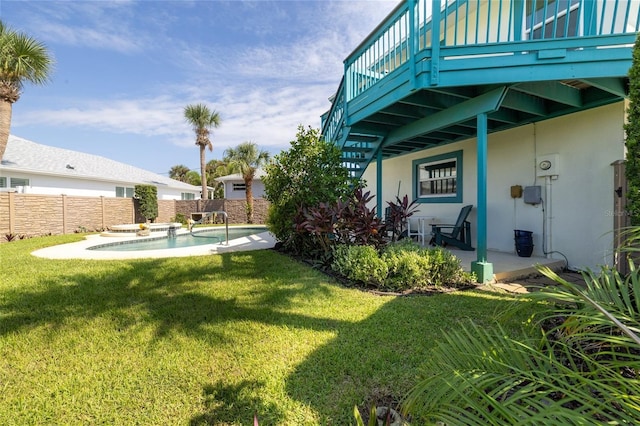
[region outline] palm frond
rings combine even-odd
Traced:
[[[636,424],[640,418],[640,351],[638,302],[640,288],[637,269],[633,268],[628,276],[623,278],[615,271],[604,268],[600,275],[586,271],[584,288],[569,283],[549,270],[541,271],[560,285],[527,296],[542,302],[548,307],[538,324],[543,327],[527,330],[527,337],[519,341],[512,339],[499,325],[489,330],[470,322],[451,334],[437,345],[426,364],[428,370],[440,373],[424,378],[409,394],[403,406],[404,411],[432,421],[466,425],[531,424],[557,425],[595,423]]]

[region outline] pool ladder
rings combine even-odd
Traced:
[[[230,244],[229,243],[228,214],[224,211],[209,211],[211,212],[206,212],[199,220],[194,222],[193,225],[200,224],[202,224],[205,219],[210,218],[215,214],[221,214],[224,218],[225,225],[225,229],[226,245]],[[190,232],[193,236],[193,226],[191,226]]]

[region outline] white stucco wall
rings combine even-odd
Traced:
[[[225,198],[233,200],[238,199],[245,199],[246,197],[245,190],[233,191],[233,184],[244,184],[244,180],[231,180],[224,182],[225,186]],[[254,199],[260,198],[264,198],[265,193],[264,186],[263,182],[259,179],[254,179],[252,185],[252,191]]]
[[[112,197],[116,197],[116,186],[133,188],[136,184],[127,184],[120,182],[110,182],[82,179],[71,179],[63,177],[45,175],[10,172],[5,171],[1,175],[10,178],[20,178],[29,179],[29,187],[24,188],[24,192],[33,194],[52,195],[58,195],[63,194],[71,196],[89,196],[100,197],[98,196]],[[181,200],[181,192],[190,192],[194,193],[196,199],[200,198],[200,191],[190,191],[172,188],[168,188],[158,184],[158,200]],[[3,190],[13,190],[8,188],[3,188]]]
[[[613,230],[613,162],[624,158],[624,103],[610,105],[490,135],[488,141],[488,221],[488,249],[515,253],[513,229],[533,231],[534,255],[543,256],[543,205],[531,205],[510,197],[510,186],[515,185],[527,186],[541,185],[545,208],[551,211],[549,249],[565,254],[572,268],[593,268],[612,262]],[[413,160],[463,149],[463,203],[448,204],[420,204],[420,215],[436,216],[439,223],[453,223],[463,205],[474,204],[474,209],[469,218],[472,224],[473,245],[476,239],[477,173],[476,143],[473,139],[383,161],[382,198],[384,202],[394,200],[398,191],[401,197],[407,193],[412,200],[412,174],[411,165]],[[537,156],[558,153],[559,171],[557,179],[546,182],[546,178],[536,177]],[[377,194],[375,161],[368,168],[363,176],[372,192]],[[554,253],[552,257],[562,259],[562,254]]]

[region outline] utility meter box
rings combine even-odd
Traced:
[[[547,154],[545,155],[541,155],[536,158],[536,177],[553,176],[557,176],[559,173],[559,154]]]
[[[541,193],[541,186],[528,186],[524,188],[523,194],[524,202],[528,204],[539,204],[542,202]]]

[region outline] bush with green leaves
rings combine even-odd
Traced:
[[[382,254],[382,258],[389,268],[389,275],[385,283],[387,287],[400,290],[404,289],[434,286],[458,287],[470,284],[475,281],[475,277],[462,269],[460,260],[450,252],[440,247],[422,247],[410,239],[403,239],[386,247]]]
[[[134,186],[134,198],[138,200],[139,211],[141,215],[149,221],[153,221],[158,215],[157,186],[140,184]]]
[[[341,151],[337,146],[324,141],[318,129],[299,127],[295,140],[291,142],[291,148],[275,156],[273,162],[265,167],[266,175],[262,178],[265,189],[265,195],[270,204],[266,222],[270,230],[278,240],[286,246],[294,246],[300,242],[296,240],[294,219],[301,208],[316,206],[322,203],[335,203],[340,197],[349,193],[351,180],[341,160]]]
[[[404,239],[398,242],[387,245],[381,254],[372,246],[338,245],[334,251],[332,269],[347,278],[373,285],[381,289],[398,291],[431,287],[458,287],[470,284],[475,281],[475,277],[461,268],[459,259],[445,249],[421,247],[410,239]]]
[[[185,225],[187,224],[187,220],[185,215],[182,213],[176,213],[176,215],[172,218],[172,222],[182,223],[180,224]]]
[[[398,242],[388,245],[384,251],[381,257],[388,267],[389,271],[389,276],[385,282],[385,286],[391,289],[399,290],[411,288],[423,287],[430,284],[430,271],[431,267],[430,262],[429,249],[422,248],[409,239],[403,239]]]
[[[367,285],[372,285],[376,287],[382,286],[388,274],[388,268],[386,264],[380,257],[378,252],[374,247],[366,245],[340,245],[335,248],[332,266],[333,270],[352,280],[361,282]]]

